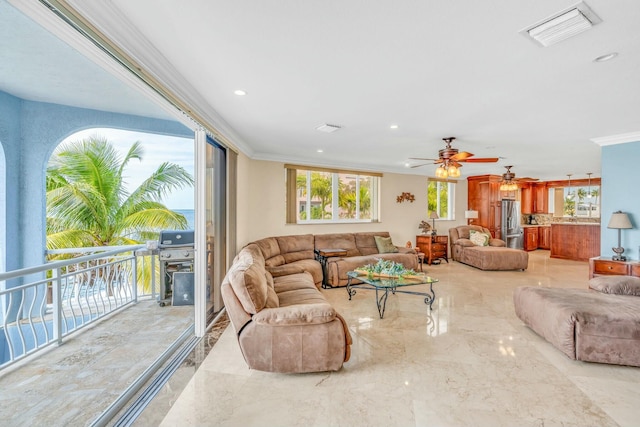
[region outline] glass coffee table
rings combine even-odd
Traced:
[[[356,289],[374,289],[376,292],[376,302],[381,320],[383,318],[389,293],[403,293],[424,296],[424,301],[432,310],[432,305],[435,298],[435,293],[433,289],[433,284],[439,280],[426,275],[419,275],[408,278],[396,278],[384,277],[362,274],[355,271],[349,271],[347,274],[348,278],[347,285],[347,291],[349,295],[349,301],[356,293]],[[423,284],[429,284],[429,293],[399,289],[411,286],[421,285]],[[363,283],[352,284],[353,278]]]

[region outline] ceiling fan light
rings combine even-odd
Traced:
[[[454,165],[450,165],[447,169],[448,176],[453,178],[460,177],[461,173],[459,169]]]
[[[441,166],[437,168],[436,167],[435,176],[438,178],[447,178],[448,176],[447,168],[446,170],[444,167],[445,166]]]

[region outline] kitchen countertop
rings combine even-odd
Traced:
[[[583,222],[559,222],[557,223],[551,223],[550,225],[577,225],[596,226],[600,226],[601,224],[602,223]]]

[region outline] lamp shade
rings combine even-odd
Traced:
[[[434,211],[433,210],[430,214],[429,218],[432,219],[439,219],[439,218],[438,214]]]
[[[465,219],[477,219],[478,217],[478,211],[474,210],[466,210],[465,213]]]
[[[627,214],[619,211],[613,213],[608,224],[607,228],[612,229],[629,229],[633,228],[629,218]]]

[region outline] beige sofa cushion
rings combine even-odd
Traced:
[[[589,280],[589,287],[597,291],[604,293],[624,295],[640,296],[640,278],[632,276],[598,276]]]
[[[257,263],[246,264],[234,264],[229,273],[229,281],[235,293],[243,308],[247,313],[254,314],[258,312],[264,308],[267,300],[268,289],[266,274],[265,270]]]
[[[265,274],[267,281],[267,299],[265,304],[265,308],[274,308],[279,307],[279,300],[276,292],[274,286],[274,280],[272,275],[267,271]]]
[[[305,235],[278,236],[276,239],[280,248],[280,253],[283,258],[285,263],[290,263],[304,259],[314,259],[314,236],[310,233]]]
[[[331,234],[320,234],[314,236],[314,246],[316,250],[327,249],[343,249],[347,251],[347,256],[359,256],[361,254],[357,246],[354,234],[350,233],[335,233]]]
[[[318,324],[326,323],[332,321],[336,316],[336,311],[330,304],[326,303],[300,304],[277,308],[265,309],[253,316],[253,321],[259,324],[279,326],[286,325],[295,325]]]
[[[387,232],[360,232],[358,233],[354,233],[355,243],[359,251],[359,255],[370,255],[380,253],[379,249],[376,242],[376,237],[390,237],[390,234]]]
[[[282,264],[284,265],[272,266],[266,266],[266,270],[271,273],[273,277],[279,277],[294,274],[301,273],[305,271],[301,266],[288,264]]]

